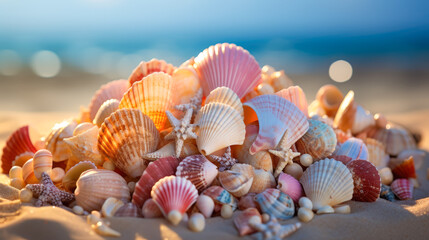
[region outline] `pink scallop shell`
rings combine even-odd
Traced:
[[[254,57],[246,50],[233,44],[224,43],[222,44],[217,44],[206,49],[198,55],[195,59],[194,67],[198,74],[201,81],[201,85],[204,92],[204,96],[208,96],[211,91],[218,87],[224,86],[230,88],[237,94],[239,98],[242,98],[262,81],[260,68]]]
[[[163,60],[159,60],[154,58],[147,62],[142,61],[133,71],[131,74],[128,79],[129,83],[129,86],[132,86],[134,82],[140,81],[141,80],[145,77],[152,73],[157,72],[163,72],[172,75],[174,71],[177,68]]]
[[[413,195],[413,184],[410,180],[401,178],[403,179],[397,179],[393,181],[390,187],[394,194],[401,200],[403,200],[412,199]]]
[[[381,188],[381,180],[378,171],[374,165],[370,162],[365,160],[355,160],[350,162],[346,165],[352,174],[353,178],[354,184],[353,200],[364,202],[373,202],[377,200],[380,194]]]
[[[336,155],[344,155],[352,158],[352,160],[358,159],[367,160],[368,160],[368,150],[365,144],[361,139],[351,137],[347,141],[343,143],[335,154]]]
[[[278,180],[278,182],[277,189],[278,189],[282,192],[288,195],[292,198],[296,204],[303,195],[303,192],[302,187],[298,180],[297,180],[293,177],[292,176],[285,173],[280,173]]]
[[[310,116],[308,114],[308,105],[304,91],[298,86],[292,86],[285,89],[281,90],[275,93],[277,95],[289,101],[299,108],[305,115],[306,117]]]
[[[202,155],[192,155],[194,156],[189,156],[182,160],[178,166],[175,175],[179,177],[182,177],[191,181],[196,187],[198,191],[202,191],[210,185],[216,177],[218,173],[217,167]]]

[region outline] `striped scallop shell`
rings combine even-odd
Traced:
[[[88,108],[89,108],[90,120],[93,121],[102,104],[106,101],[112,99],[120,100],[123,96],[124,93],[128,90],[129,86],[128,81],[126,80],[120,79],[122,80],[118,80],[112,81],[106,84],[101,86],[100,89],[96,92],[92,98]]]
[[[352,199],[354,187],[353,182],[353,177],[347,167],[342,163],[333,159],[325,159],[316,162],[308,167],[300,179],[300,183],[302,184],[306,196],[312,201],[314,210],[317,210],[322,207],[327,206],[334,206],[350,200]]]
[[[307,118],[308,116],[308,106],[305,94],[303,90],[298,86],[291,86],[286,89],[284,89],[275,93],[277,95],[289,101],[295,105],[297,107],[304,113]]]
[[[199,127],[197,131],[197,144],[198,148],[203,155],[209,155],[216,151],[227,147],[231,145],[240,145],[243,143],[245,136],[245,126],[241,114],[233,108],[228,105],[220,103],[210,103],[201,108],[196,118]]]
[[[374,139],[370,138],[366,138],[365,141],[366,146],[368,151],[368,160],[372,163],[379,169],[383,168],[387,166],[389,160],[389,156],[386,154],[385,150],[385,146],[380,142]]]
[[[196,187],[198,191],[202,191],[210,185],[216,177],[218,173],[217,167],[202,155],[192,155],[194,156],[189,156],[182,160],[178,166],[175,175],[179,177],[182,177],[191,181]]]
[[[174,71],[177,68],[172,65],[167,63],[163,60],[159,60],[154,58],[147,62],[142,61],[133,71],[131,74],[128,79],[129,83],[129,86],[131,86],[136,82],[141,80],[152,73],[157,72],[163,72],[167,74],[172,75]]]
[[[237,208],[238,204],[237,199],[233,196],[226,190],[223,188],[219,186],[210,186],[210,187],[203,191],[201,195],[206,195],[212,198],[215,203],[215,207],[214,211],[216,212],[220,212],[222,205],[226,204],[230,205],[233,211]]]
[[[205,105],[216,102],[228,105],[236,110],[243,116],[243,107],[240,99],[235,92],[226,87],[219,87],[213,90],[212,90],[208,96],[205,101]]]
[[[119,100],[115,99],[111,99],[106,101],[100,106],[100,107],[95,117],[94,118],[93,123],[97,125],[99,127],[101,127],[101,125],[107,117],[118,109],[119,105]]]
[[[75,191],[75,195],[77,204],[82,207],[87,211],[100,210],[104,202],[107,198],[112,197],[116,198],[124,202],[128,202],[130,198],[130,194],[128,186],[126,181],[118,174],[114,172],[109,170],[99,169],[91,169],[82,173],[79,178],[76,184],[77,187]]]
[[[249,151],[251,155],[262,150],[275,149],[279,143],[286,130],[288,130],[288,137],[284,147],[285,149],[289,148],[299,139],[303,136],[308,129],[309,125],[306,116],[292,103],[276,95],[262,95],[252,99],[244,104],[245,108],[244,107],[245,122],[250,123],[256,120],[259,120],[259,132],[258,136],[252,145]]]
[[[82,173],[90,169],[97,169],[97,168],[93,162],[87,161],[81,161],[75,165],[70,168],[65,174],[62,180],[62,184],[65,189],[70,192],[74,192],[74,191],[76,187],[76,183]]]
[[[37,179],[41,180],[41,176],[43,172],[47,173],[50,177],[53,163],[52,158],[52,153],[45,149],[41,149],[36,152],[33,157],[33,168],[34,174]]]
[[[227,171],[220,172],[219,175],[219,181],[224,188],[229,192],[236,197],[240,197],[248,193],[252,185],[253,181],[253,175],[231,170],[225,170]]]
[[[368,150],[365,144],[361,139],[351,137],[347,141],[343,143],[335,154],[336,155],[344,155],[352,158],[352,160],[359,159],[363,160],[367,160],[368,158]]]
[[[357,201],[368,202],[373,202],[377,200],[380,194],[381,186],[381,179],[377,169],[375,167],[371,162],[364,160],[355,160],[346,165],[352,174],[353,178],[354,184],[353,200]]]
[[[410,180],[402,178],[401,179],[397,179],[392,182],[391,186],[390,186],[393,193],[401,200],[403,200],[412,199],[413,195],[413,188],[414,188],[413,184]]]
[[[330,117],[334,117],[344,98],[342,93],[341,92],[336,86],[332,85],[323,85],[318,91],[316,95],[316,100],[320,105],[328,116]]]
[[[150,196],[153,185],[159,180],[167,176],[174,175],[179,164],[179,160],[174,157],[168,157],[164,158],[161,158],[153,162],[151,162],[143,173],[136,185],[132,198],[133,203],[140,207],[142,207],[146,200],[150,199]]]
[[[261,74],[261,70],[255,58],[246,50],[233,44],[224,43],[222,44],[217,44],[206,49],[196,57],[194,67],[198,74],[201,81],[201,85],[204,91],[204,95],[208,96],[211,91],[218,87],[224,86],[232,89],[240,99],[253,89],[262,81]]]
[[[307,132],[295,143],[297,150],[302,154],[306,153],[311,155],[315,161],[325,158],[329,156],[334,152],[337,142],[336,136],[334,130],[328,125],[320,121],[316,120],[309,119],[309,128]]]
[[[119,105],[119,109],[129,108],[134,109],[139,109],[154,122],[158,130],[163,130],[168,120],[165,111],[169,109],[171,104],[171,97],[172,79],[170,75],[160,72],[156,72],[144,77],[141,81],[135,82],[122,98]]]
[[[347,132],[347,130],[351,129],[353,125],[356,113],[356,105],[354,101],[354,93],[353,91],[349,91],[347,95],[346,95],[341,103],[340,107],[339,107],[334,119],[334,128],[338,128],[346,132]]]
[[[263,213],[274,216],[274,217],[282,219],[288,219],[293,217],[295,212],[294,202],[293,199],[286,194],[277,189],[269,188],[263,192],[256,195],[255,199],[258,203]]]
[[[284,173],[280,173],[279,177],[278,178],[278,182],[277,189],[291,197],[296,204],[303,195],[303,192],[302,187],[298,180],[296,179],[292,176],[288,174]]]
[[[417,178],[414,162],[413,156],[408,157],[410,158],[404,159],[392,158],[389,163],[390,168],[392,169],[392,173],[394,174],[395,178]]]
[[[397,155],[404,150],[411,149],[415,149],[417,146],[416,142],[410,133],[404,128],[400,126],[389,123],[385,128],[375,128],[371,131],[368,132],[368,136],[377,140],[384,144],[386,148],[386,153],[390,155],[396,156]]]
[[[159,133],[152,120],[138,109],[120,109],[109,116],[102,125],[99,132],[98,141],[98,147],[100,151],[114,162],[115,166],[132,178],[141,176],[148,162],[143,157],[145,153],[152,152],[156,150],[159,140]]]

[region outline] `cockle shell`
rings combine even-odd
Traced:
[[[172,84],[172,79],[170,75],[161,72],[157,72],[149,75],[132,85],[130,89],[124,94],[120,102],[119,109],[127,108],[138,109],[144,114],[148,116],[155,124],[157,129],[160,130],[164,129],[165,125],[168,120],[165,111],[170,108],[172,91],[171,92]]]
[[[380,142],[374,139],[370,138],[366,138],[365,141],[366,146],[368,151],[368,160],[372,163],[379,169],[383,168],[387,166],[389,160],[389,156],[386,154],[385,150],[385,146]]]
[[[109,170],[97,169],[91,169],[82,173],[77,182],[76,183],[77,187],[75,191],[75,195],[77,204],[82,207],[87,211],[100,210],[105,200],[110,197],[114,197],[124,202],[128,202],[130,199],[130,195],[128,187],[126,181],[118,174],[114,172]]]
[[[254,88],[262,81],[261,76],[261,70],[255,58],[246,50],[233,44],[224,43],[211,46],[199,54],[195,59],[194,67],[199,76],[204,93],[206,97],[214,88],[225,86],[233,90],[237,94],[239,98],[243,97]]]
[[[354,101],[354,93],[353,91],[349,91],[347,95],[344,98],[336,114],[335,115],[334,124],[334,128],[338,128],[346,132],[348,130],[352,128],[354,121],[356,113],[356,105]]]
[[[238,202],[238,207],[240,210],[244,210],[248,208],[255,208],[259,210],[260,210],[259,204],[255,201],[255,196],[258,194],[256,193],[249,193],[241,197],[239,203]]]
[[[389,165],[396,179],[397,178],[417,178],[417,177],[414,164],[414,160],[412,156],[410,156],[410,157],[406,159],[402,159],[392,158],[389,163]]]
[[[173,176],[168,176],[159,180],[153,187],[151,193],[152,198],[158,206],[162,212],[165,218],[167,218],[172,224],[177,225],[182,219],[184,213],[190,208],[192,204],[196,202],[198,196],[198,192],[194,185],[188,180],[184,178]]]
[[[197,131],[197,144],[198,148],[203,155],[209,155],[219,150],[232,145],[242,144],[245,137],[245,126],[241,114],[236,110],[228,105],[220,103],[210,103],[201,108],[196,118],[199,127]]]
[[[368,150],[364,142],[361,140],[357,138],[350,138],[340,146],[339,150],[334,154],[337,155],[342,155],[350,157],[353,160],[357,159],[366,160],[368,159]]]
[[[22,127],[18,129],[9,136],[3,149],[2,154],[1,161],[2,173],[8,173],[10,169],[13,165],[13,161],[17,158],[16,157],[24,153],[29,153],[31,159],[37,149],[33,144],[30,138],[29,133],[29,129],[28,125]]]
[[[354,121],[351,130],[352,133],[355,134],[362,132],[363,130],[367,128],[375,125],[375,122],[374,117],[370,112],[365,110],[362,106],[358,105],[356,108],[356,111]]]
[[[36,152],[33,157],[33,168],[34,174],[37,179],[41,180],[41,174],[44,172],[48,174],[50,177],[53,163],[52,158],[52,153],[45,149],[41,149]]]
[[[377,140],[384,144],[386,148],[386,153],[394,156],[398,155],[401,151],[409,149],[416,149],[416,143],[411,134],[407,130],[400,126],[389,123],[385,128],[373,128],[373,130],[368,132],[368,136]]]
[[[174,157],[167,157],[165,158],[161,158],[153,162],[151,162],[143,173],[136,185],[135,190],[132,197],[132,201],[139,207],[143,206],[146,200],[150,198],[150,194],[153,186],[157,181],[167,176],[174,175],[179,164],[179,160]]]
[[[292,103],[276,95],[262,95],[250,100],[244,104],[244,108],[245,122],[248,123],[255,121],[257,119],[259,122],[259,134],[249,150],[250,154],[254,154],[259,151],[264,150],[273,149],[277,146],[286,130],[288,130],[288,137],[284,147],[286,149],[291,147],[297,140],[303,136],[308,129],[309,125],[306,116]],[[257,117],[255,118],[255,112]]]
[[[82,173],[90,169],[97,169],[97,168],[93,162],[87,161],[81,161],[75,165],[70,168],[66,173],[62,180],[62,184],[66,190],[73,193],[76,187],[76,183]]]
[[[294,202],[291,197],[277,189],[269,188],[263,192],[256,195],[255,199],[258,203],[263,213],[267,213],[268,215],[272,215],[278,218],[283,219],[287,219],[292,218],[295,212]]]
[[[218,173],[217,167],[202,155],[192,155],[194,156],[189,156],[182,160],[177,168],[175,176],[182,177],[191,181],[200,192],[209,186],[213,181],[216,177]]]
[[[413,188],[414,188],[413,184],[410,180],[401,178],[402,179],[397,179],[392,182],[391,186],[390,186],[393,193],[401,200],[403,200],[412,199],[413,195]]]
[[[210,92],[205,101],[205,105],[216,102],[228,105],[236,110],[243,116],[243,107],[240,99],[234,91],[226,87],[219,87]]]
[[[159,60],[154,58],[147,62],[143,61],[135,68],[131,74],[128,79],[129,83],[129,86],[131,86],[136,82],[141,80],[145,77],[153,73],[157,72],[161,72],[165,73],[171,76],[176,68],[171,64],[169,64],[163,60]]]
[[[101,152],[112,160],[116,166],[129,176],[134,178],[140,176],[146,167],[147,163],[143,158],[144,154],[155,151],[158,145],[159,139],[159,133],[152,120],[138,109],[120,109],[109,116],[102,125],[99,132],[98,141],[98,147]]]
[[[269,188],[273,188],[276,186],[276,182],[274,177],[272,173],[264,170],[262,169],[255,169],[254,172],[254,178],[250,189],[249,190],[250,193],[260,193],[264,191],[265,189]]]
[[[282,91],[280,90],[285,89],[293,85],[293,83],[291,79],[287,76],[283,70],[279,71],[277,71],[273,73],[272,73],[270,77],[272,82],[271,84],[274,89],[275,92]]]
[[[33,159],[29,159],[22,167],[22,171],[23,179],[24,180],[26,184],[35,184],[39,182],[39,181],[35,176],[33,169]]]
[[[259,218],[259,222],[262,222],[262,218],[260,213],[259,212],[256,208],[249,208],[239,213],[235,216],[235,217],[233,221],[235,226],[238,230],[240,236],[244,236],[255,232],[257,231],[249,225],[249,220],[253,217]]]
[[[307,132],[295,143],[296,149],[302,154],[306,153],[311,155],[315,161],[325,158],[329,156],[334,152],[337,142],[336,136],[334,130],[329,126],[321,121],[309,119],[309,128]]]
[[[304,113],[307,118],[308,116],[308,106],[305,94],[303,90],[298,86],[291,86],[286,89],[284,89],[275,93],[277,95],[289,101],[295,105],[299,109]]]
[[[107,117],[108,117],[119,108],[119,103],[120,103],[118,99],[109,99],[102,104],[97,112],[97,113],[94,118],[93,123],[99,127],[101,127],[101,125]]]
[[[254,179],[253,175],[247,174],[241,172],[230,170],[225,170],[227,171],[220,172],[219,175],[219,180],[222,186],[229,192],[236,197],[240,197],[248,193],[252,185]]]
[[[318,91],[316,95],[316,99],[325,112],[329,117],[334,117],[344,98],[342,93],[341,92],[336,86],[332,85],[323,85]]]
[[[280,173],[279,177],[278,178],[278,182],[277,189],[291,197],[296,204],[303,195],[303,191],[301,185],[298,180],[293,177],[292,176],[285,173]]]
[[[117,210],[114,216],[117,217],[131,217],[138,218],[142,217],[142,212],[140,208],[138,206],[131,202],[127,202],[129,203],[126,203],[121,207]]]
[[[151,198],[147,200],[146,200],[142,208],[142,213],[145,219],[146,218],[161,218],[163,215],[157,204]]]
[[[202,192],[202,195],[206,195],[212,198],[215,203],[215,207],[214,212],[219,212],[221,209],[222,205],[227,204],[231,206],[233,210],[237,209],[237,199],[234,197],[227,191],[223,188],[219,186],[211,186]]]
[[[214,210],[215,204],[214,206],[214,202],[212,198],[206,195],[200,195],[197,199],[196,206],[197,206],[199,211],[207,218],[210,218]]]
[[[381,179],[379,174],[377,170],[374,165],[370,162],[365,160],[354,160],[346,165],[350,171],[353,177],[354,187],[353,200],[357,201],[368,202],[373,202],[377,200],[380,194],[381,184]]]
[[[316,210],[327,205],[334,206],[352,199],[354,186],[353,183],[353,179],[352,175],[346,166],[342,163],[333,159],[325,159],[316,162],[307,168],[300,180],[306,195],[313,203],[313,209]]]
[[[158,149],[157,151],[145,154],[144,157],[146,159],[155,160],[161,158],[173,156],[176,156],[175,146],[175,142],[171,142]],[[199,154],[199,152],[197,146],[191,141],[185,141],[181,152],[179,158],[184,158],[188,156],[193,155]]]
[[[50,133],[46,138],[45,145],[46,149],[52,153],[54,162],[60,162],[66,160],[68,160],[70,156],[69,152],[69,148],[63,139],[68,138],[73,136],[74,129],[76,128],[78,124],[75,120],[66,120],[60,123],[55,124]]]

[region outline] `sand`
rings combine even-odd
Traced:
[[[421,185],[419,188],[415,189],[414,200],[391,202],[379,198],[375,203],[349,202],[352,210],[352,214],[333,214],[316,216],[311,222],[303,224],[302,228],[287,239],[426,239],[429,234],[429,182],[426,178],[426,172],[429,165],[429,157],[427,156],[423,165],[418,171],[418,179]],[[0,217],[0,239],[100,239],[104,238],[93,232],[84,217],[78,216],[64,209],[53,207],[45,207],[37,208],[24,204],[18,215],[6,217]],[[226,220],[219,217],[207,219],[205,231],[198,233],[193,233],[186,228],[186,224],[182,223],[178,226],[173,226],[163,219],[108,218],[112,228],[120,232],[123,239],[250,239],[250,237],[239,238],[231,219]],[[57,122],[76,115],[76,113],[30,113],[0,112],[0,147],[4,147],[4,142],[11,132],[24,124],[29,124],[41,133],[45,133]],[[412,126],[413,130],[422,132],[423,138],[421,147],[427,150],[429,149],[429,121],[425,120],[429,117],[429,109],[420,111],[387,116],[391,119],[408,126]],[[297,217],[284,222],[289,223],[298,222]]]

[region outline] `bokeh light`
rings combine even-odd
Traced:
[[[49,78],[53,77],[57,75],[61,69],[61,61],[57,55],[53,52],[52,51],[42,50],[33,55],[31,63],[31,67],[35,74],[36,74],[41,77],[45,78]]]
[[[14,51],[10,50],[3,50],[1,51],[0,52],[0,74],[7,76],[12,76],[17,74],[20,70],[22,66],[22,62],[20,57],[18,53]]]
[[[332,80],[336,82],[345,82],[349,80],[352,76],[353,71],[352,67],[350,63],[344,60],[338,60],[331,64],[330,68],[329,69],[329,75]]]

